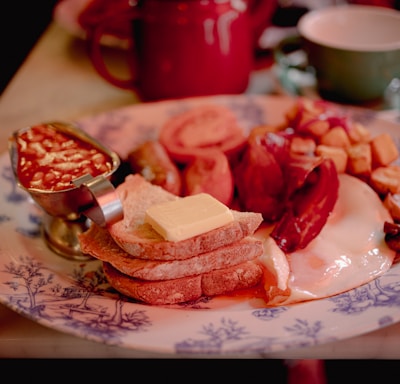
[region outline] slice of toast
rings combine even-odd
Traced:
[[[261,280],[263,272],[261,267],[256,261],[248,261],[238,265],[209,272],[201,275],[191,276],[181,278],[162,281],[145,281],[133,278],[122,273],[106,262],[103,263],[103,269],[106,277],[112,287],[121,293],[129,297],[148,304],[155,305],[165,305],[174,304],[191,301],[198,299],[202,296],[213,296],[226,294],[239,289],[249,288],[258,284]]]
[[[240,240],[254,233],[263,220],[260,213],[233,211],[234,221],[224,226],[191,238],[177,242],[165,241],[149,224],[144,222],[146,209],[154,204],[173,200],[180,198],[147,181],[139,174],[127,176],[124,182],[118,186],[116,190],[122,202],[124,213],[123,219],[109,226],[108,230],[115,242],[126,252],[135,257],[152,260],[181,260],[214,250]]]
[[[263,246],[262,241],[249,237],[212,251],[197,255],[187,259],[166,261],[148,260],[135,258],[129,255],[116,244],[107,230],[96,225],[92,224],[91,228],[80,237],[80,243],[82,251],[96,258],[109,263],[116,269],[129,276],[144,280],[164,280],[175,279],[188,276],[198,275],[218,269],[227,268],[256,258],[263,253]]]

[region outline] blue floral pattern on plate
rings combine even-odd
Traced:
[[[312,346],[359,335],[400,321],[400,265],[394,265],[389,272],[377,279],[360,287],[333,297],[290,306],[267,308],[257,301],[222,298],[203,298],[195,302],[166,307],[154,307],[140,304],[121,295],[110,288],[102,272],[101,263],[96,260],[84,262],[70,261],[56,255],[47,248],[41,236],[41,213],[25,193],[16,186],[7,153],[0,157],[0,302],[15,311],[45,326],[80,337],[111,345],[163,353],[222,356],[226,355],[261,356],[265,353]],[[230,107],[247,133],[253,126],[279,123],[293,99],[270,96],[249,96],[242,95],[199,98],[135,105],[81,119],[76,123],[124,157],[137,144],[147,139],[156,138],[161,124],[171,116],[194,106],[207,103],[218,103]],[[398,125],[376,119],[374,112],[358,112],[356,117],[374,133],[389,132],[399,141]]]

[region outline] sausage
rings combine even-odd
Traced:
[[[161,143],[157,141],[147,141],[128,153],[127,159],[132,172],[141,174],[144,178],[153,184],[157,185],[174,194],[179,196],[181,193],[181,175],[177,166],[173,163],[165,149]]]

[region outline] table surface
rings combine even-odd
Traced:
[[[3,153],[7,148],[7,139],[14,130],[39,122],[57,120],[72,120],[126,105],[140,102],[133,92],[121,90],[108,84],[94,71],[85,51],[85,42],[71,35],[55,23],[52,22],[0,97],[0,149]],[[47,328],[30,320],[0,304],[0,357],[9,358],[55,358],[84,358],[88,357],[119,358],[129,358],[174,357],[170,355],[164,355],[105,345],[80,338]],[[313,347],[274,353],[264,356],[268,358],[297,359],[309,358],[328,359],[400,359],[400,323],[398,323],[370,333],[336,342]],[[253,75],[248,92],[253,93],[264,93],[279,88],[275,80],[262,71],[256,71]],[[118,64],[121,52],[109,48],[108,54],[115,57]]]

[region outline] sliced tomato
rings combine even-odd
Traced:
[[[287,151],[288,145],[284,137],[274,133],[270,133],[261,140],[251,141],[246,148],[240,161],[236,167],[234,173],[236,186],[238,194],[239,203],[243,209],[261,213],[266,221],[271,222],[275,221],[281,217],[285,204],[285,180],[280,160]]]
[[[290,253],[296,250],[305,248],[321,231],[334,207],[338,197],[339,181],[335,165],[331,159],[326,158],[308,174],[302,187],[297,190],[290,199],[282,217],[275,226],[270,236],[275,240],[278,246],[286,253]]]
[[[203,192],[208,193],[224,204],[230,206],[233,200],[234,186],[233,178],[228,159],[224,153],[218,150],[208,150],[207,155],[197,157],[187,165],[183,172],[183,195],[191,195]]]
[[[335,165],[332,160],[320,157],[294,154],[290,152],[289,134],[277,132],[264,135],[256,140],[249,142],[234,172],[240,206],[244,209],[262,213],[264,220],[275,224],[271,235],[281,249],[287,253],[303,248],[321,231],[335,204],[338,196],[339,181]]]
[[[323,158],[319,156],[312,156],[304,155],[300,154],[290,153],[285,160],[283,164],[286,183],[286,193],[289,198],[294,193],[303,186],[306,181],[308,176],[314,169],[320,165],[323,160]]]
[[[160,131],[159,141],[164,145],[172,159],[180,163],[187,163],[199,156],[206,156],[209,149],[217,149],[229,156],[233,155],[243,148],[246,142],[246,138],[243,131],[238,124],[235,115],[227,108],[217,105],[204,105],[189,110],[173,117],[167,121]]]

